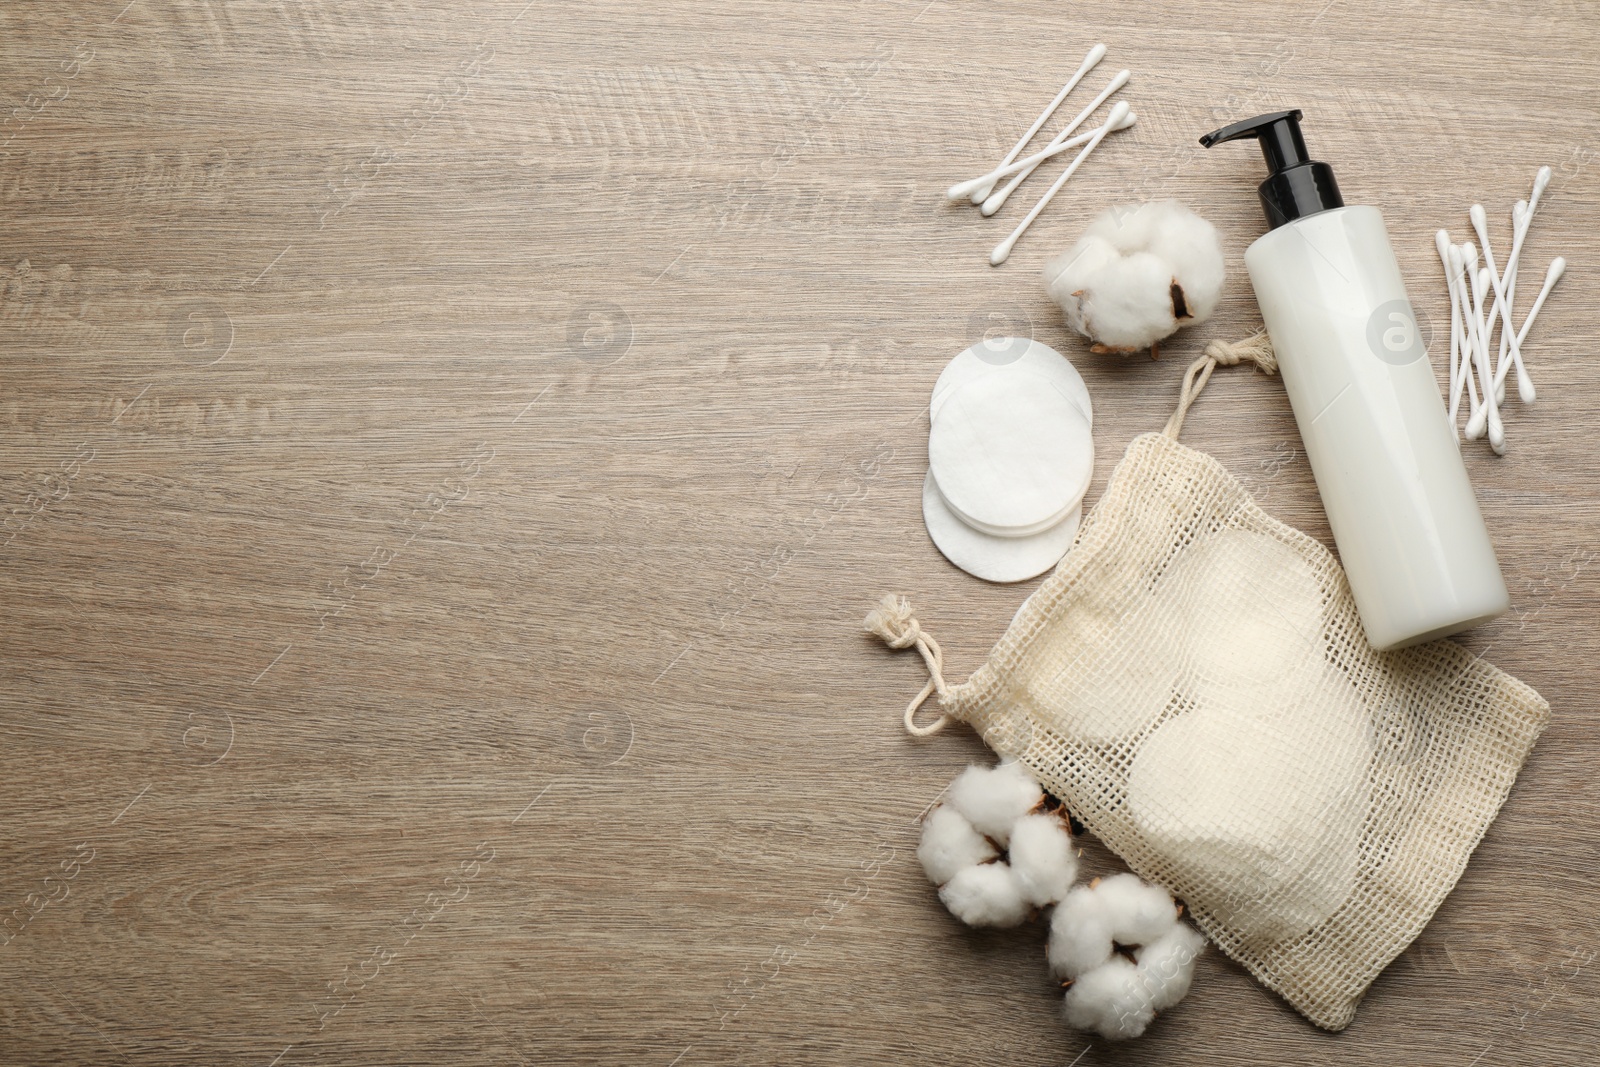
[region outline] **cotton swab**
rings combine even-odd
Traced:
[[[1567,264],[1565,258],[1557,255],[1550,264],[1542,287],[1517,338],[1519,344],[1528,331],[1546,299],[1556,283],[1564,274]]]
[[[1441,229],[1436,232],[1436,247],[1444,268],[1450,297],[1451,311],[1449,366],[1449,392],[1450,398],[1449,419],[1452,430],[1458,441],[1460,437],[1457,421],[1460,398],[1459,377],[1460,348],[1459,343],[1460,317],[1455,278],[1451,270],[1449,253],[1451,244],[1448,231]]]
[[[1482,436],[1486,415],[1480,415],[1480,403],[1474,382],[1475,336],[1471,324],[1474,318],[1471,302],[1471,283],[1463,250],[1466,245],[1452,247],[1451,252],[1452,269],[1455,275],[1462,322],[1460,380],[1466,391],[1469,402],[1469,416],[1463,435],[1469,440]]]
[[[1506,311],[1511,311],[1522,244],[1531,226],[1531,220],[1541,198],[1552,178],[1551,168],[1547,165],[1537,170],[1529,201],[1519,201],[1513,210],[1513,246],[1501,285],[1506,288]],[[1497,391],[1503,396],[1504,365],[1512,338],[1507,337],[1512,319],[1507,317],[1507,328],[1503,329],[1495,367],[1496,381],[1500,383]],[[1520,339],[1517,357],[1513,360],[1517,369],[1519,398],[1525,403],[1533,403],[1533,387],[1520,354]]]
[[[1503,409],[1505,405],[1505,391],[1501,372],[1508,358],[1511,330],[1503,328],[1499,331],[1498,347],[1493,359],[1493,365],[1496,381],[1500,383],[1496,392],[1497,404]],[[1516,269],[1509,255],[1500,275],[1504,310],[1510,312],[1514,310]],[[1528,202],[1519,200],[1512,207],[1512,253],[1520,257],[1519,243],[1526,237],[1524,214]],[[1496,309],[1501,308],[1502,300],[1496,300]]]
[[[1501,323],[1501,347],[1507,347],[1507,335],[1517,332],[1517,326],[1510,318],[1510,303],[1498,267],[1494,266],[1494,251],[1490,244],[1490,223],[1481,203],[1475,203],[1467,213],[1478,236],[1478,243],[1483,246],[1483,260],[1490,271],[1490,283],[1495,293],[1484,322],[1477,326],[1483,337],[1483,348],[1486,356],[1494,339],[1494,325]],[[1494,405],[1497,409],[1506,402],[1506,380],[1499,374],[1504,358],[1496,355],[1491,376],[1494,386]],[[1511,362],[1522,362],[1522,352],[1517,351],[1517,340],[1513,335],[1509,342]],[[1515,228],[1512,232],[1512,242],[1515,246]]]
[[[1477,268],[1474,291],[1479,384],[1484,387],[1483,406],[1482,411],[1485,416],[1486,428],[1491,447],[1499,456],[1505,453],[1505,439],[1498,401],[1493,388],[1494,375],[1489,362],[1488,345],[1492,324],[1485,326],[1485,313],[1492,315],[1494,309],[1485,307],[1493,271],[1488,266]],[[1472,258],[1476,264],[1476,254]]]
[[[1464,314],[1463,333],[1463,351],[1461,367],[1461,382],[1464,384],[1469,403],[1469,417],[1463,435],[1467,440],[1473,440],[1483,435],[1487,414],[1480,415],[1482,405],[1477,392],[1473,368],[1473,360],[1467,340],[1467,328]],[[1466,283],[1463,277],[1458,283],[1462,288],[1462,300],[1467,301],[1465,290]]]
[[[1529,203],[1529,215],[1530,219],[1543,193],[1551,181],[1553,172],[1549,166],[1545,164],[1537,172]]]
[[[1470,305],[1469,284],[1465,275],[1465,263],[1461,245],[1450,247],[1452,273],[1455,281],[1461,325],[1460,343],[1461,353],[1459,375],[1456,385],[1458,391],[1464,388],[1469,401],[1469,418],[1465,435],[1470,440],[1482,434],[1481,424],[1477,419],[1480,406],[1473,374],[1473,359],[1469,324],[1472,314]]]
[[[997,181],[1028,168],[1035,167],[1046,160],[1085,143],[1094,138],[1101,128],[1097,128],[1088,132],[1075,136],[1023,159],[1000,167],[982,176],[952,186],[946,193],[947,199],[954,201],[965,199],[975,188],[984,187],[992,188]],[[1131,111],[1117,129],[1125,129],[1137,123],[1137,115]]]
[[[1001,161],[999,167],[1003,168],[1014,161],[1030,141],[1075,87],[1107,54],[1107,47],[1102,43],[1097,43],[1087,54],[1076,72]],[[992,192],[997,178],[969,192],[973,204],[980,204]]]
[[[1549,294],[1566,269],[1566,260],[1558,255],[1550,264],[1541,290],[1516,338],[1519,347]],[[1530,395],[1534,391],[1530,380],[1528,384]],[[1533,403],[1531,396],[1524,401],[1528,403]],[[1519,394],[1521,389],[1521,382],[1519,378]],[[1505,372],[1503,368],[1500,373],[1502,377]]]
[[[1486,413],[1479,414],[1482,406],[1475,382],[1476,353],[1475,337],[1470,324],[1474,319],[1472,296],[1473,286],[1471,269],[1466,261],[1466,251],[1471,242],[1465,242],[1457,249],[1458,257],[1455,261],[1460,268],[1457,281],[1462,320],[1461,343],[1462,347],[1461,374],[1467,390],[1469,402],[1469,417],[1464,435],[1470,440],[1482,436],[1487,418]]]
[[[1513,243],[1502,276],[1502,285],[1508,307],[1514,308],[1516,282],[1521,249],[1528,233],[1528,200],[1518,200],[1513,206],[1512,214],[1513,228]],[[1496,373],[1498,377],[1509,347],[1509,339],[1502,330],[1496,364]]]
[[[1041,198],[1022,220],[1013,232],[992,251],[990,261],[992,266],[997,266],[1005,262],[1017,241],[1082,163],[1106,136],[1120,125],[1131,111],[1127,101],[1120,101],[1113,107],[1105,125],[1101,127]]]
[[[1521,217],[1521,238],[1514,237],[1512,256],[1507,265],[1507,272],[1511,274],[1513,283],[1516,275],[1515,268],[1520,259],[1521,240],[1525,239],[1539,202],[1552,177],[1551,168],[1547,165],[1541,167],[1536,174],[1530,197],[1526,202],[1519,200],[1513,210],[1514,227],[1517,223],[1517,214],[1520,208]]]
[[[1469,210],[1469,216],[1482,246],[1485,263],[1490,273],[1490,280],[1495,296],[1495,301],[1489,312],[1488,333],[1485,337],[1485,342],[1493,334],[1495,317],[1497,312],[1503,324],[1503,334],[1514,334],[1516,327],[1512,319],[1510,306],[1506,300],[1488,237],[1486,213],[1482,205],[1474,203]],[[1509,345],[1510,356],[1514,362],[1521,363],[1520,351],[1516,338],[1512,335]],[[1494,373],[1497,390],[1503,388],[1503,375]],[[1487,343],[1484,354],[1487,359]]]
[[[1118,72],[1108,84],[1077,116],[1057,133],[1048,147],[1052,147],[1068,138],[1103,103],[1114,93],[1125,85],[1131,77],[1131,71],[1125,69]],[[993,193],[982,203],[981,212],[986,217],[992,215],[1005,203],[1009,196],[1032,172],[1033,168],[1028,168],[1014,175],[1007,184],[998,191]]]
[[[1478,262],[1477,252],[1471,241],[1463,243],[1463,260],[1466,267],[1466,290],[1467,300],[1464,306],[1472,363],[1479,383],[1485,389],[1481,405],[1474,408],[1465,429],[1465,436],[1469,439],[1481,438],[1486,431],[1492,400],[1492,375],[1485,366],[1486,347],[1482,339],[1483,318],[1482,299],[1487,290],[1487,279],[1483,278]]]

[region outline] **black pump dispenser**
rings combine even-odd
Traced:
[[[1300,217],[1345,206],[1331,167],[1325,163],[1310,160],[1299,124],[1303,112],[1296,109],[1262,115],[1230,125],[1202,136],[1198,143],[1207,148],[1219,143],[1251,137],[1258,141],[1270,171],[1268,178],[1259,186],[1258,191],[1270,228],[1275,228]]]

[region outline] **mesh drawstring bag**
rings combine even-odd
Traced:
[[[1319,1027],[1344,1029],[1373,978],[1415,938],[1457,880],[1549,718],[1549,705],[1533,690],[1447,639],[1385,654],[1369,647],[1340,564],[1317,541],[1267,515],[1217,460],[1177,442],[1184,416],[1218,365],[1251,362],[1270,374],[1276,366],[1269,342],[1261,334],[1237,345],[1213,342],[1187,372],[1178,408],[1164,431],[1134,439],[1063,561],[1021,608],[983,666],[960,686],[945,683],[940,645],[922,630],[905,600],[887,596],[866,624],[893,648],[917,648],[927,662],[931,679],[905,712],[907,730],[926,736],[953,720],[968,722],[1001,756],[1018,758],[1135,872],[1175,893],[1215,944]],[[917,708],[937,693],[943,714],[928,726],[916,722]]]

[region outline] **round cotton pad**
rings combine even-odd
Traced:
[[[934,385],[930,405],[930,419],[935,418],[953,389],[994,371],[1022,370],[1042,376],[1077,405],[1092,425],[1093,416],[1092,403],[1085,381],[1067,357],[1043,344],[1026,338],[1002,338],[981,341],[958,354],[947,364]]]
[[[953,512],[980,531],[1003,536],[1044,529],[1082,500],[1094,468],[1091,425],[1079,408],[1041,377],[1023,370],[984,376],[952,390],[930,431],[928,464],[942,496]]]
[[[1191,709],[1163,723],[1142,745],[1128,772],[1126,805],[1144,840],[1185,890],[1209,901],[1214,913],[1256,944],[1295,939],[1325,922],[1350,897],[1361,862],[1362,825],[1368,805],[1367,767],[1372,752],[1364,729],[1359,695],[1333,667],[1322,668],[1281,694],[1283,700],[1264,707],[1200,700]]]
[[[1321,626],[1322,592],[1318,578],[1303,553],[1268,534],[1240,528],[1222,528],[1184,554],[1166,579],[1185,592],[1177,631],[1187,643],[1190,663],[1199,677],[1235,687],[1254,685],[1278,690],[1306,665],[1323,659]]]
[[[957,567],[981,579],[998,583],[1018,582],[1037,576],[1055,565],[1070,547],[1079,525],[1082,509],[1075,509],[1058,525],[1033,537],[1017,538],[995,537],[973,529],[947,508],[931,472],[925,479],[923,491],[923,514],[930,537],[943,555]]]

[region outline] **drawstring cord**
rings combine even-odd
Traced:
[[[1276,374],[1278,364],[1273,347],[1265,331],[1259,331],[1250,337],[1235,343],[1216,340],[1209,342],[1202,356],[1191,364],[1186,372],[1182,391],[1177,408],[1166,424],[1164,432],[1169,438],[1177,439],[1189,409],[1205,388],[1215,367],[1219,365],[1230,366],[1245,362],[1253,363],[1266,374]]]
[[[903,719],[906,732],[919,737],[931,736],[941,731],[952,719],[944,713],[927,726],[919,726],[915,720],[916,713],[931,695],[937,693],[942,701],[949,690],[942,673],[942,650],[938,642],[922,629],[912,613],[912,607],[906,598],[887,594],[867,616],[864,623],[865,629],[881,638],[890,648],[898,650],[913,647],[922,655],[930,676],[929,680],[907,706]]]

